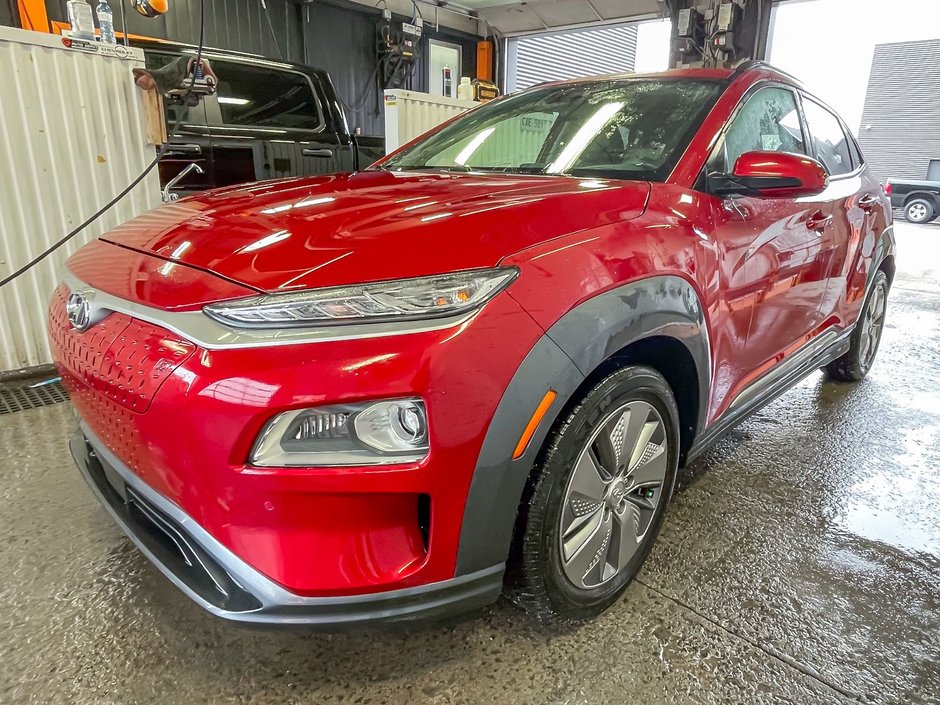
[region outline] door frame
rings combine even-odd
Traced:
[[[458,58],[458,64],[455,71],[452,76],[454,94],[452,98],[457,98],[456,89],[462,75],[462,69],[463,47],[455,43],[429,37],[428,42],[427,58],[428,80],[428,91],[430,94],[430,87],[432,71],[431,62],[431,46],[437,46],[443,48],[452,49],[456,50]]]
[[[928,158],[927,171],[926,169],[925,180],[928,181],[940,181],[940,178],[935,179],[931,179],[930,174],[932,165],[936,164],[937,170],[940,171],[940,157],[936,158]]]

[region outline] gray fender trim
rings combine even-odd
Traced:
[[[596,296],[573,309],[552,326],[527,355],[513,377],[491,421],[480,452],[465,507],[455,575],[462,575],[506,561],[523,489],[537,455],[557,417],[580,385],[601,363],[631,343],[654,336],[668,336],[683,342],[695,361],[698,374],[700,408],[699,419],[705,418],[710,372],[710,351],[703,307],[690,283],[676,276],[658,276],[634,282]],[[550,389],[559,394],[536,430],[523,456],[513,461],[513,451],[537,406]]]

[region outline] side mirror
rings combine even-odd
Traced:
[[[712,176],[712,191],[719,195],[739,194],[772,197],[792,197],[813,195],[822,192],[828,184],[828,174],[821,163],[807,156],[784,152],[755,151],[742,154],[736,161],[732,174]]]

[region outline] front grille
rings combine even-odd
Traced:
[[[53,295],[49,310],[49,335],[54,358],[70,398],[78,413],[112,452],[133,469],[141,472],[151,460],[137,424],[139,415],[147,411],[154,396],[170,375],[194,353],[195,345],[164,329],[115,311],[83,332],[76,331],[67,319],[65,304],[70,292],[66,284],[60,284]]]
[[[26,410],[60,403],[68,400],[68,396],[64,387],[60,381],[50,382],[35,386],[8,386],[0,387],[0,415],[14,413]]]
[[[114,312],[84,332],[76,331],[67,320],[65,303],[69,292],[65,285],[60,285],[53,297],[50,307],[50,335],[57,363],[64,368],[63,375],[68,383],[78,381],[80,385],[68,385],[74,397],[88,393],[105,398],[133,412],[142,413],[148,409],[155,394],[173,371],[193,354],[195,345],[163,328]]]

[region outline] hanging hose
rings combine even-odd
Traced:
[[[98,219],[145,179],[158,164],[170,145],[169,138],[175,137],[186,112],[182,111],[171,129],[167,142],[160,147],[156,156],[132,182],[101,208],[56,242],[33,259],[0,281],[0,287],[5,286],[44,260],[75,237],[89,225]],[[182,99],[184,105],[192,92],[196,79],[196,67],[200,67],[204,44],[205,24],[205,0],[200,0],[200,19],[199,40],[192,78]]]

